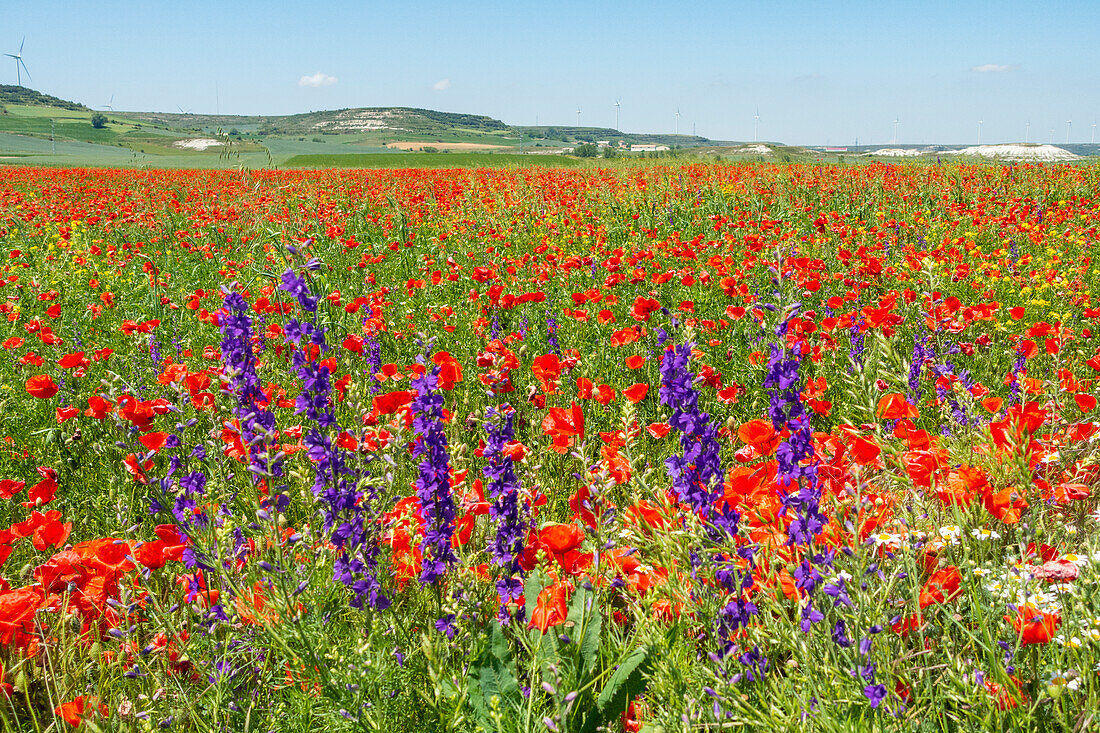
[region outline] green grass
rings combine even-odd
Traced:
[[[582,164],[578,159],[553,155],[534,156],[503,153],[376,153],[372,154],[326,154],[296,155],[287,160],[285,166],[293,167],[386,168],[459,168],[482,167],[494,168],[516,166],[522,167],[530,166],[576,167]]]
[[[372,146],[366,143],[356,143],[333,137],[319,138],[320,142],[312,140],[312,135],[304,140],[300,140],[294,137],[272,137],[266,138],[261,142],[269,151],[277,164],[282,164],[295,156],[312,155],[375,154],[391,154],[399,152],[376,146]]]
[[[57,165],[103,165],[120,166],[125,164],[134,157],[133,151],[122,147],[70,140],[58,140],[55,144],[46,138],[0,132],[0,157],[18,156],[18,160],[0,160],[0,163],[10,164]]]

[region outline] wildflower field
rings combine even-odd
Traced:
[[[1100,725],[1100,422],[1100,276],[1091,256],[1100,236],[1100,171],[1097,167],[877,165],[851,167],[704,165],[668,168],[263,172],[0,169],[0,663],[4,730],[365,731],[1086,730]]]

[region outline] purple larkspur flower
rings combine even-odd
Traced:
[[[283,475],[282,456],[276,441],[275,416],[267,407],[267,397],[263,393],[257,372],[253,345],[256,341],[248,304],[238,292],[226,290],[223,302],[226,313],[219,317],[219,326],[223,336],[220,345],[222,365],[226,380],[224,389],[236,399],[235,413],[239,426],[241,443],[247,453],[247,468],[254,485],[266,487],[269,499],[277,510],[284,511],[290,501],[282,492],[277,480]]]
[[[431,367],[412,380],[411,385],[417,392],[410,405],[414,415],[413,426],[419,437],[413,450],[414,456],[420,459],[418,477],[415,483],[425,530],[421,544],[422,558],[421,582],[426,585],[434,584],[457,559],[450,543],[455,530],[455,504],[450,485],[450,462],[447,439],[443,426],[443,397],[438,388],[439,367],[431,363]]]
[[[296,414],[303,414],[316,425],[303,436],[303,444],[314,467],[313,493],[321,500],[323,527],[337,551],[333,564],[334,578],[353,591],[351,606],[360,607],[365,603],[377,609],[385,609],[389,604],[376,573],[381,546],[377,523],[371,514],[371,497],[359,489],[359,473],[349,465],[347,452],[334,443],[332,436],[341,432],[334,410],[331,377],[328,367],[308,355],[314,345],[321,354],[327,350],[326,330],[312,322],[301,322],[291,319],[285,328],[286,342],[294,346],[292,364],[304,388],[295,403]],[[315,309],[319,299],[312,295],[304,278],[298,278],[288,269],[279,288],[295,295],[305,310]],[[298,346],[304,338],[307,344]]]
[[[308,283],[305,277],[296,275],[293,270],[288,269],[282,276],[279,288],[296,298],[303,309],[310,313],[315,313],[317,309],[319,298],[313,295],[310,290]]]
[[[558,326],[555,318],[548,316],[546,321],[547,327],[547,341],[548,347],[551,352],[560,356],[561,352],[560,345],[557,336]]]
[[[496,584],[501,605],[500,614],[501,621],[509,618],[506,609],[507,604],[520,598],[523,593],[522,571],[519,566],[518,558],[523,549],[529,526],[529,507],[522,497],[520,482],[515,472],[514,461],[504,450],[505,446],[514,439],[514,411],[507,403],[499,408],[488,408],[486,427],[488,438],[482,453],[486,461],[483,473],[487,481],[487,492],[491,501],[490,516],[496,524],[496,532],[490,543],[489,548],[493,563],[501,572]],[[520,606],[516,616],[522,621],[524,608]]]
[[[674,411],[668,423],[680,433],[681,454],[670,456],[665,462],[674,492],[679,500],[691,506],[694,511],[704,516],[711,515],[714,501],[720,494],[723,476],[717,430],[708,413],[700,411],[699,394],[694,385],[694,375],[689,368],[693,346],[689,341],[679,346],[673,345],[664,352],[660,367],[661,378],[660,402]]]

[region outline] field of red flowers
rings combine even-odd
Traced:
[[[1093,253],[1100,225],[1100,171],[1094,167],[873,165],[855,167],[713,165],[580,170],[232,172],[0,169],[0,363],[0,717],[6,730],[223,730],[686,731],[745,726],[750,729],[1089,730],[1100,705],[1099,423],[1100,307]]]

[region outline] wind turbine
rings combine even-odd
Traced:
[[[893,120],[894,129],[893,144],[896,145],[898,141],[898,130],[899,120],[896,116],[894,122]]]
[[[620,122],[620,109],[621,103],[620,105],[621,98],[617,99],[614,105],[616,109],[616,121],[615,128],[617,132],[620,128],[619,129]]]
[[[1054,128],[1050,128],[1049,135],[1049,144],[1053,144],[1053,138],[1055,133],[1055,129]]]
[[[15,54],[6,53],[5,56],[15,59],[15,63],[17,72],[17,81],[19,86],[22,86],[21,79],[21,73],[20,68],[21,66],[23,71],[27,71],[29,80],[33,80],[22,59],[22,52],[25,41],[25,36],[24,36],[19,47],[19,51]]]
[[[758,135],[759,121],[760,117],[758,107],[754,116],[754,143],[758,142]]]
[[[679,135],[678,130],[678,126],[679,120],[681,115],[678,106],[675,113],[675,134]]]
[[[578,128],[580,125],[581,114],[581,110],[579,107],[576,111],[577,117],[577,122]]]
[[[1025,127],[1025,137],[1024,142],[1026,145],[1029,141],[1030,120],[1028,120]]]
[[[1066,135],[1065,144],[1069,144],[1070,130],[1072,122],[1071,120],[1066,120]]]
[[[978,132],[977,143],[980,147],[981,143],[981,139],[982,127],[985,121],[982,120],[978,120]]]
[[[1091,143],[1095,145],[1096,131],[1097,123],[1094,121],[1095,122],[1091,124],[1092,130]]]
[[[104,107],[104,109],[108,110],[113,111],[113,97],[114,95],[112,94],[109,101]]]

